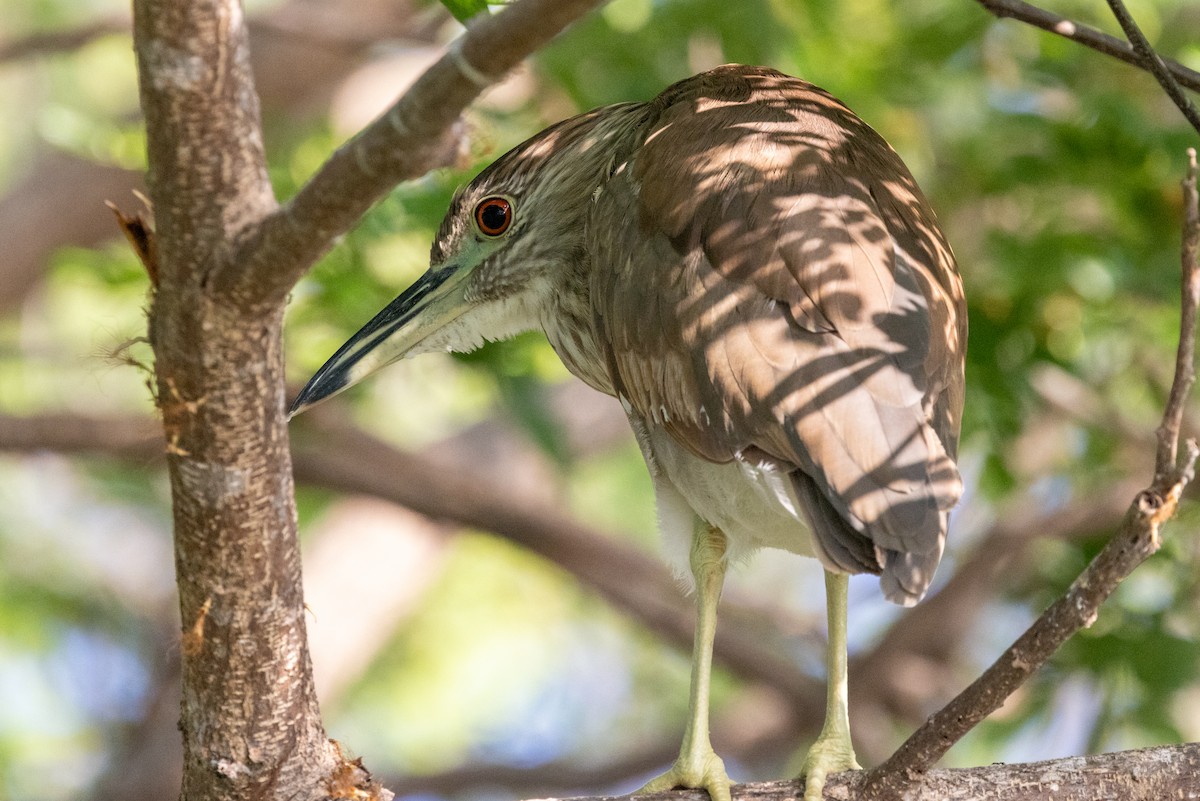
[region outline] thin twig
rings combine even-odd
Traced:
[[[1159,55],[1153,48],[1121,0],[1107,0],[1111,10],[1125,33],[1130,43],[1139,56],[1142,66],[1153,74],[1168,95],[1196,131],[1200,134],[1200,114],[1184,92]]]
[[[1141,58],[1129,43],[1093,28],[1019,0],[975,0],[997,18],[1010,18],[1058,35],[1137,67],[1144,68]],[[1194,91],[1200,91],[1200,73],[1170,59],[1163,58],[1166,67],[1179,83]]]
[[[1189,165],[1184,187],[1186,209],[1182,251],[1182,307],[1176,375],[1159,430],[1155,475],[1150,486],[1136,496],[1115,536],[1061,597],[973,683],[921,726],[885,763],[867,774],[860,800],[894,799],[920,782],[932,765],[955,743],[997,708],[1060,648],[1066,640],[1095,621],[1099,608],[1121,581],[1160,547],[1160,527],[1173,515],[1185,487],[1192,479],[1200,448],[1189,439],[1183,464],[1176,464],[1182,408],[1194,378],[1193,359],[1200,288],[1200,265],[1196,258],[1196,244],[1200,239],[1200,215],[1195,210],[1196,154],[1189,149]]]
[[[1189,163],[1186,177],[1183,181],[1184,213],[1181,254],[1182,293],[1181,300],[1181,322],[1184,330],[1195,330],[1197,323],[1197,308],[1200,303],[1200,269],[1198,265],[1200,254],[1200,201],[1197,188],[1197,154],[1195,148],[1189,148],[1187,154]],[[1156,474],[1164,474],[1177,464],[1177,446],[1187,397],[1195,381],[1195,338],[1181,337],[1177,351],[1175,373],[1162,423],[1156,432],[1159,444],[1156,462]]]

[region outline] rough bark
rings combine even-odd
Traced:
[[[135,48],[148,137],[149,189],[156,216],[158,265],[148,330],[155,353],[157,401],[163,419],[173,503],[176,566],[182,625],[184,799],[322,797],[343,770],[338,747],[327,739],[321,725],[307,645],[289,451],[283,415],[284,385],[280,308],[239,313],[228,298],[209,290],[210,277],[240,235],[276,208],[266,171],[257,98],[250,69],[247,34],[240,5],[234,0],[163,3],[143,0],[134,3]]]
[[[503,72],[595,3],[526,0],[473,31],[399,104],[417,124],[369,128],[368,150],[347,150],[360,158],[348,174],[337,156],[298,197],[319,201],[280,211],[268,181],[259,106],[250,64],[247,28],[239,0],[134,0],[134,39],[150,169],[147,184],[156,219],[148,336],[155,353],[156,399],[162,418],[173,504],[176,565],[182,624],[184,799],[389,798],[357,762],[349,762],[322,729],[307,646],[291,465],[284,411],[282,312],[287,290],[329,245],[388,186],[436,166],[450,124],[487,83],[467,60],[476,53]],[[262,237],[283,225],[284,238]]]
[[[929,771],[922,786],[909,788],[902,797],[907,801],[1112,801],[1154,801],[1195,798],[1200,791],[1200,743],[1185,744],[1015,765],[998,763],[984,767]],[[732,794],[735,801],[793,801],[804,792],[801,783],[791,781],[735,785]],[[861,770],[832,775],[825,786],[824,797],[828,801],[855,801],[863,776]],[[641,797],[649,801],[655,798],[670,798],[674,801],[705,801],[707,794],[696,791],[677,791],[669,794]],[[574,801],[616,801],[605,796]]]

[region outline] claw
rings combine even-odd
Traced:
[[[823,733],[810,749],[805,759],[800,776],[806,780],[803,801],[822,801],[825,782],[828,776],[842,771],[861,769],[848,738]]]
[[[658,793],[680,788],[703,789],[708,792],[712,801],[731,801],[731,785],[722,760],[709,748],[706,753],[702,752],[685,758],[682,754],[670,770],[652,780],[634,794]]]

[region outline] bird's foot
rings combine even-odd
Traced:
[[[703,789],[707,791],[713,801],[731,801],[730,782],[722,760],[709,746],[705,749],[694,750],[689,753],[682,753],[670,770],[652,780],[639,790],[637,794],[665,792],[676,788]]]
[[[805,781],[803,801],[821,801],[826,779],[829,775],[846,770],[861,770],[848,735],[822,732],[807,754],[800,775]]]

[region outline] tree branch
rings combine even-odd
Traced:
[[[283,393],[282,308],[237,309],[212,292],[211,279],[243,233],[277,208],[267,172],[258,98],[251,69],[246,21],[240,0],[134,0],[134,48],[147,135],[148,187],[155,214],[158,280],[152,295],[148,338],[155,352],[156,397],[167,446],[181,624],[183,771],[182,800],[215,801],[232,798],[315,799],[338,795],[380,799],[388,797],[359,764],[348,760],[323,729],[311,671]]]
[[[943,658],[949,643],[960,641],[963,628],[974,617],[962,615],[962,592],[988,594],[999,571],[1011,576],[1015,564],[995,557],[1018,561],[1030,531],[1057,537],[1072,537],[1083,531],[1093,531],[1122,511],[1113,504],[1081,502],[1050,514],[1010,518],[981,540],[980,552],[963,563],[945,589],[898,621],[877,647],[853,664],[854,675],[852,707],[857,719],[883,710],[909,718],[928,701],[928,695],[911,686],[897,689],[886,677],[897,660],[917,658],[931,663]],[[161,458],[161,444],[152,420],[139,418],[83,419],[68,414],[15,418],[0,417],[0,450],[32,451],[97,452],[147,462]],[[639,760],[596,771],[565,766],[546,775],[536,770],[480,778],[478,771],[456,772],[432,781],[434,787],[460,787],[480,781],[491,786],[508,782],[540,795],[613,782],[631,765],[645,765]],[[507,437],[492,424],[432,447],[431,452],[451,458],[432,473],[457,472],[460,459],[481,447],[511,451],[502,441]],[[573,553],[569,545],[551,546],[566,569],[576,573],[583,564],[596,576],[628,576],[621,564],[609,560],[610,537],[594,532],[596,550],[563,560],[562,553]],[[299,475],[323,471],[324,453],[344,448],[332,441],[319,445],[310,440],[296,452],[296,468]],[[690,610],[678,594],[665,588],[677,602],[667,637],[686,649],[690,634]],[[819,718],[820,700],[817,696],[806,706],[792,702],[794,725],[804,725],[805,710],[811,712],[813,722]],[[515,504],[527,514],[538,515],[537,508],[527,508],[526,494],[512,495],[512,481],[504,500]],[[639,620],[647,610],[633,599],[617,605]],[[433,487],[416,490],[438,497],[452,490],[438,483]],[[722,662],[741,665],[755,657],[732,658],[722,651]],[[395,469],[390,462],[373,464],[366,474]],[[651,556],[638,554],[652,572],[662,568]],[[391,489],[408,480],[385,482],[385,497],[395,500]],[[375,484],[340,488],[377,494]],[[1119,497],[1125,490],[1099,490],[1099,498]],[[577,413],[582,404],[572,396],[566,396],[571,413]],[[928,631],[937,630],[936,647],[944,650],[933,654]],[[538,529],[554,537],[555,522],[549,521]],[[727,743],[723,749],[730,754],[740,753],[736,743]],[[776,680],[757,675],[759,682],[778,688]],[[609,582],[611,591],[620,592],[627,582]],[[426,784],[415,778],[404,786],[419,789]],[[493,444],[481,446],[467,442],[481,437]],[[722,641],[717,648],[736,648],[737,642]],[[742,611],[735,606],[722,611],[728,617]],[[404,468],[402,477],[422,467]],[[404,461],[408,455],[396,451],[395,458]],[[591,422],[587,432],[593,433],[597,426]],[[587,412],[585,417],[594,422],[594,414]],[[813,685],[813,695],[819,695],[819,687]]]
[[[78,453],[97,453],[143,463],[153,462],[161,466],[163,451],[161,440],[161,427],[156,420],[147,416],[123,416],[91,417],[66,413],[49,413],[40,415],[18,416],[0,414],[0,451],[32,453],[42,451],[73,454]]]
[[[408,0],[342,0],[317,5],[305,0],[290,0],[247,19],[254,45],[251,57],[255,82],[268,118],[289,130],[308,124],[310,116],[327,110],[330,99],[347,78],[377,54],[373,46],[381,41],[400,39],[433,42],[426,15],[416,15]],[[0,196],[0,241],[5,243],[4,259],[0,260],[0,312],[16,307],[44,275],[50,255],[65,245],[92,247],[115,236],[111,218],[100,211],[107,199],[124,203],[131,190],[145,191],[143,174],[85,159],[47,147],[39,147],[23,169],[25,176]],[[85,44],[89,36],[108,32],[104,25],[94,24],[80,28],[37,35],[28,40],[15,40],[6,45],[14,57]],[[128,30],[131,22],[112,20],[113,31]],[[325,41],[317,42],[317,34],[304,35],[304,31],[320,32]]]
[[[916,721],[945,682],[934,678],[918,685],[897,680],[896,663],[915,659],[928,666],[946,662],[970,629],[980,607],[991,597],[1000,576],[1023,575],[1027,564],[1024,554],[1033,532],[1043,537],[1072,538],[1111,526],[1125,509],[1117,500],[1139,489],[1123,479],[1085,499],[1049,513],[1037,513],[1017,503],[1013,512],[1000,514],[1000,523],[981,538],[977,551],[964,560],[944,588],[895,623],[878,645],[852,662],[852,713],[865,723],[858,727],[859,746],[883,759],[892,749],[885,736],[872,739],[871,731],[891,731],[873,724],[884,713]],[[415,502],[395,489],[404,481],[377,481],[374,475],[425,473],[428,482],[412,491],[420,510],[445,515],[449,522],[478,526],[477,519],[460,520],[455,507],[428,509],[420,497],[447,498],[457,490],[439,477],[455,474],[480,461],[472,456],[482,452],[506,465],[505,493],[491,502],[513,504],[519,511],[499,515],[505,520],[518,513],[537,518],[547,499],[521,476],[540,469],[522,456],[511,432],[490,421],[432,446],[427,453],[438,460],[436,469],[423,462],[408,468],[409,454],[394,449],[383,459],[331,483],[321,477],[338,473],[342,462],[330,463],[326,456],[348,448],[329,430],[316,442],[310,432],[299,435],[294,467],[301,481],[405,504]],[[555,519],[533,525],[543,542],[538,549],[585,583],[595,587],[616,606],[686,651],[691,637],[691,612],[685,600],[673,589],[656,559],[635,549],[623,549],[618,537],[584,528],[593,544],[578,552],[569,541],[560,542]],[[85,419],[70,415],[42,415],[30,417],[0,417],[0,450],[25,451],[96,452],[147,463],[160,461],[161,445],[151,420],[138,418]],[[731,595],[723,605],[724,630],[738,632],[738,638],[721,638],[717,645],[717,658],[740,676],[789,695],[795,736],[805,736],[805,724],[819,720],[820,687],[791,663],[764,666],[755,662],[758,651],[735,655],[743,640],[759,641],[760,650],[772,642],[770,636],[757,640],[765,625],[761,614],[738,606]],[[567,430],[591,438],[604,428],[624,432],[624,417],[609,421],[587,406],[582,385],[566,385],[552,396],[552,407],[569,416],[564,420]],[[624,578],[628,558],[638,558],[643,564],[632,575],[650,574],[667,599],[645,607]],[[577,443],[584,453],[605,445],[608,439]],[[319,408],[312,417],[298,422],[324,422]],[[492,479],[483,477],[465,483],[491,485]],[[740,671],[749,663],[759,668],[749,676]],[[360,475],[370,476],[369,483],[357,483]],[[563,529],[570,535],[580,524]],[[776,625],[768,635],[784,629]]]
[[[1108,0],[1109,6],[1137,55],[1141,66],[1152,74],[1158,81],[1166,93],[1196,131],[1200,134],[1200,114],[1185,94],[1159,54],[1152,47],[1126,7],[1122,0]]]
[[[1109,801],[1160,801],[1167,798],[1191,798],[1200,786],[1200,742],[1021,764],[998,763],[983,767],[929,771],[924,785],[905,794],[906,801]],[[526,770],[495,766],[472,767],[425,779],[416,777],[388,783],[399,792],[451,794],[479,787],[520,786],[573,788],[601,784],[649,770],[640,759],[616,762],[612,770],[560,767]],[[797,781],[734,784],[731,792],[735,801],[793,801],[803,794],[803,785]],[[847,772],[828,777],[824,798],[841,801],[857,799],[863,774]],[[707,793],[692,789],[640,796],[648,801],[708,801]],[[576,801],[627,801],[628,796],[603,796],[572,799]],[[556,797],[534,790],[545,801],[558,801]]]
[[[165,282],[208,281],[197,273],[210,271],[223,261],[229,238],[271,212],[276,206],[268,174],[262,137],[259,104],[249,61],[248,31],[240,4],[234,0],[214,0],[204,3],[134,1],[134,40],[142,108],[146,121],[149,189],[154,211]],[[205,163],[205,157],[219,161],[219,166]]]
[[[293,442],[297,480],[340,490],[362,492],[390,500],[427,515],[495,533],[564,567],[618,608],[628,611],[654,630],[686,648],[692,639],[693,611],[664,565],[622,541],[606,537],[551,507],[541,499],[515,490],[510,481],[499,482],[470,463],[459,464],[454,470],[439,470],[425,457],[403,453],[364,432],[323,422],[320,426],[298,427]],[[820,709],[822,693],[819,683],[799,670],[791,659],[757,636],[748,636],[743,626],[727,625],[718,633],[714,655],[741,676],[775,687],[800,709]]]
[[[533,795],[539,797],[586,788],[608,787],[629,781],[631,777],[650,773],[673,760],[678,754],[678,745],[673,739],[597,765],[581,765],[570,762],[559,762],[533,767],[526,767],[500,764],[470,764],[438,774],[423,776],[408,775],[384,778],[384,782],[398,797],[432,795],[445,798],[477,793],[484,788],[503,788],[506,794],[522,797]]]
[[[1197,324],[1197,309],[1200,304],[1200,193],[1197,186],[1197,151],[1189,147],[1187,154],[1189,165],[1183,184],[1184,212],[1181,254],[1182,291],[1181,296],[1181,323],[1183,331],[1195,332]],[[1164,474],[1177,463],[1177,446],[1187,398],[1195,381],[1195,336],[1181,336],[1177,350],[1175,371],[1162,424],[1157,430],[1158,445],[1156,463],[1156,474]]]
[[[615,606],[685,650],[690,649],[694,612],[667,568],[659,560],[622,541],[579,522],[549,505],[547,500],[506,475],[503,485],[477,469],[478,460],[467,455],[478,450],[452,444],[431,449],[437,458],[403,452],[359,430],[330,420],[329,410],[316,410],[297,423],[293,444],[293,466],[298,482],[346,492],[366,494],[401,505],[427,516],[494,533],[560,565]],[[139,418],[90,418],[68,415],[17,417],[0,415],[0,450],[21,451],[98,452],[145,462],[162,458],[162,442],[152,420]],[[820,710],[823,696],[819,683],[799,669],[783,648],[753,633],[760,627],[747,625],[725,625],[713,649],[717,660],[744,678],[770,686],[788,698],[793,707],[800,712]],[[753,613],[728,603],[722,613],[731,620],[755,618]]]
[[[1072,635],[1095,622],[1099,608],[1121,581],[1160,547],[1160,527],[1172,517],[1185,487],[1191,481],[1200,449],[1190,440],[1182,465],[1176,461],[1180,422],[1187,393],[1194,379],[1192,359],[1196,329],[1196,305],[1200,300],[1200,268],[1190,244],[1200,237],[1200,218],[1196,214],[1196,163],[1194,151],[1189,150],[1189,164],[1184,186],[1186,214],[1184,219],[1182,273],[1183,297],[1177,371],[1161,425],[1156,458],[1156,472],[1150,486],[1135,497],[1118,532],[1065,593],[973,683],[916,731],[886,762],[867,774],[861,799],[893,799],[923,780],[931,766],[960,738],[997,708]]]
[[[461,113],[478,94],[603,0],[523,0],[506,7],[502,12],[479,19],[391,108],[334,153],[301,190],[279,210],[261,222],[214,281],[214,287],[248,305],[279,303],[302,276],[371,206],[400,181],[415,177],[452,160],[457,148],[446,136]]]
[[[956,685],[955,658],[963,642],[969,640],[983,610],[996,596],[1002,585],[1028,577],[1031,564],[1029,550],[1034,541],[1074,539],[1113,527],[1125,512],[1126,504],[1122,501],[1142,489],[1133,479],[1121,479],[1051,512],[1040,511],[1029,497],[1016,498],[997,513],[995,524],[980,538],[974,551],[961,556],[950,579],[936,593],[894,621],[876,647],[852,660],[851,711],[867,715],[872,702],[898,720],[922,722],[932,702],[944,702],[943,689]],[[892,752],[891,730],[879,724],[855,728],[857,744],[869,761],[873,752],[879,762]],[[914,670],[898,669],[904,662],[920,661]],[[919,683],[910,679],[917,670],[925,679]]]
[[[1021,0],[975,0],[996,18],[1011,18],[1063,37],[1137,67],[1145,69],[1142,59],[1130,44],[1096,29],[1034,6]],[[1194,91],[1200,91],[1200,73],[1165,57],[1163,63],[1172,76],[1182,85]]]
[[[932,770],[926,774],[923,786],[905,791],[904,801],[1110,801],[1116,797],[1124,801],[1160,801],[1171,798],[1192,798],[1200,786],[1200,743],[1184,744],[1012,765],[999,763],[976,768]],[[803,795],[803,784],[798,781],[735,784],[732,789],[733,801],[793,801]],[[844,772],[828,777],[823,798],[841,801],[860,798],[861,772]],[[708,801],[707,792],[695,790],[676,790],[638,796],[646,801]],[[628,801],[626,796],[601,796],[571,799],[575,801]]]
[[[114,16],[97,19],[74,28],[59,30],[41,31],[0,44],[0,63],[20,60],[41,55],[50,55],[73,51],[101,37],[129,31],[129,18],[125,16]]]

